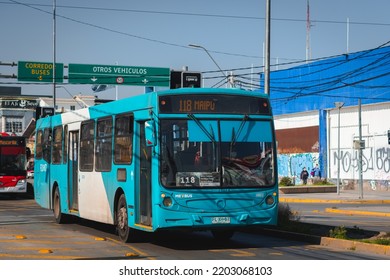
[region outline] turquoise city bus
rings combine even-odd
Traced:
[[[34,196],[38,204],[53,211],[56,222],[62,223],[71,216],[115,225],[120,239],[125,242],[130,242],[139,231],[151,232],[168,229],[210,230],[216,238],[229,239],[237,229],[253,225],[273,225],[277,224],[278,194],[274,124],[269,100],[266,94],[235,89],[182,88],[144,94],[39,119],[36,125]]]

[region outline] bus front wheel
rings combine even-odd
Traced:
[[[128,225],[128,215],[127,204],[126,199],[124,194],[122,194],[119,198],[117,206],[116,217],[116,226],[118,234],[120,240],[126,243],[130,241],[131,237],[131,230]]]

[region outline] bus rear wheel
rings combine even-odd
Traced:
[[[116,227],[118,235],[121,241],[126,243],[131,241],[132,237],[132,231],[130,227],[128,225],[128,215],[127,204],[126,199],[124,194],[121,194],[118,201],[116,215]]]
[[[53,199],[53,212],[56,222],[56,223],[61,224],[66,222],[67,215],[62,213],[61,210],[61,202],[60,193],[58,187],[56,187],[54,192]]]

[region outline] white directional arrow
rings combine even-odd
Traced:
[[[92,82],[96,82],[98,79],[94,77],[92,78],[91,79]]]

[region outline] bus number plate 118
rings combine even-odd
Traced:
[[[230,217],[212,217],[211,219],[211,223],[214,224],[230,224]]]

